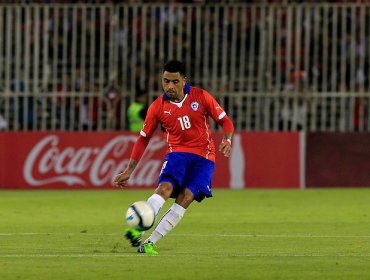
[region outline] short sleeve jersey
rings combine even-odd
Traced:
[[[214,162],[215,160],[215,146],[211,135],[210,124],[210,116],[217,122],[223,118],[226,114],[223,109],[212,96],[210,93],[202,89],[194,87],[190,87],[190,89],[181,102],[173,102],[167,99],[165,95],[158,97],[150,106],[142,129],[140,133],[142,136],[150,138],[160,123],[163,128],[167,144],[167,153],[174,152],[186,152],[199,155]]]

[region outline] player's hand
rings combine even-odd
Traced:
[[[230,157],[232,149],[231,144],[231,142],[225,139],[223,139],[219,146],[219,151],[223,153],[225,157]]]
[[[113,182],[116,186],[121,187],[123,187],[127,185],[127,182],[130,177],[131,173],[129,170],[125,169],[124,171],[118,174],[115,178]]]

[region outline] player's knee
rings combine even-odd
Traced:
[[[186,209],[191,204],[194,199],[194,195],[189,191],[188,192],[184,192],[180,195],[177,197],[176,202],[178,204],[181,206]]]
[[[173,187],[171,183],[167,182],[163,182],[161,183],[160,183],[156,190],[156,193],[160,195],[166,200],[171,196],[173,189]]]
[[[180,205],[183,205],[184,208],[187,208],[192,202],[194,198],[192,195],[188,195],[188,196],[183,197],[182,202]]]

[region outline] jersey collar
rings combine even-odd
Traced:
[[[191,84],[187,83],[185,85],[185,91],[184,89],[185,94],[188,94],[190,91],[190,85]],[[164,101],[169,100],[169,99],[164,91],[163,92],[163,99]]]

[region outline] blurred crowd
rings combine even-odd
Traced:
[[[39,20],[27,22],[24,11],[21,12],[19,27],[30,36],[28,50],[22,48],[19,54],[23,57],[27,51],[31,57],[35,55],[41,60],[30,59],[28,70],[25,63],[12,64],[10,72],[6,73],[6,67],[0,68],[0,80],[11,79],[11,90],[20,93],[29,91],[58,92],[57,98],[47,100],[46,108],[56,108],[57,119],[65,119],[64,125],[69,128],[73,123],[82,128],[97,128],[97,121],[103,114],[115,119],[114,128],[129,127],[122,123],[122,110],[126,108],[137,92],[152,90],[161,92],[160,80],[152,73],[159,73],[165,59],[169,59],[180,48],[181,53],[193,58],[187,66],[191,79],[197,79],[197,86],[228,92],[259,91],[314,91],[319,92],[364,91],[369,90],[370,47],[370,9],[343,9],[338,13],[331,9],[319,10],[313,8],[301,18],[294,17],[289,26],[287,10],[282,9],[273,19],[265,15],[261,9],[246,8],[244,14],[235,15],[235,10],[222,6],[218,9],[209,9],[211,15],[194,18],[197,14],[193,13],[189,33],[186,13],[179,8],[172,16],[168,8],[155,10],[155,35],[150,33],[152,21],[144,19],[151,14],[128,12],[118,9],[118,19],[114,21],[114,15],[110,10],[103,13],[88,8],[84,14],[81,9],[76,13],[68,9],[50,9],[47,18],[42,12]],[[178,1],[55,1],[10,1],[14,3],[92,3],[96,4],[147,3],[270,3],[286,4],[304,2],[279,0],[263,1],[210,1],[206,0]],[[26,106],[28,110],[19,110],[18,120],[28,119],[27,123],[21,122],[20,128],[33,126],[36,103],[46,101],[21,96],[18,101],[19,107]],[[9,49],[6,40],[2,40],[2,61],[9,62],[9,56],[17,59],[15,39]],[[10,37],[9,32],[16,34],[17,22],[10,29],[7,25],[10,21],[7,14],[3,21],[4,35]],[[91,97],[72,96],[79,92],[89,92]],[[235,73],[246,79],[237,79],[231,75],[233,66]],[[231,19],[237,16],[235,29],[235,21],[221,19],[226,14]],[[134,58],[135,63],[128,62],[129,69],[120,66]],[[278,25],[280,29],[269,37],[268,30],[275,30]],[[6,89],[6,83],[0,82],[0,91]],[[287,108],[283,106],[282,116],[288,116]],[[129,96],[121,93],[128,90],[133,91]],[[216,80],[208,77],[216,72]],[[164,33],[159,34],[160,26],[163,26]],[[84,34],[85,40],[79,39],[80,34]],[[203,48],[212,40],[211,47]],[[195,48],[197,39],[201,47]],[[227,70],[224,78],[222,66]],[[368,1],[351,1],[357,3],[364,3]],[[117,56],[112,58],[113,48]],[[219,12],[219,21],[214,20]],[[247,20],[243,27],[243,16]],[[239,57],[244,57],[246,62],[241,61]],[[324,1],[303,1],[308,3]],[[154,61],[149,58],[158,55]],[[338,0],[330,3],[346,2]],[[266,38],[270,40],[266,48]],[[227,53],[223,52],[226,44]],[[42,69],[35,73],[36,68]]]
[[[262,88],[256,79],[262,66],[264,73],[280,91],[299,77],[316,91],[356,91],[369,88],[370,50],[367,46],[370,42],[370,9],[365,9],[363,18],[361,9],[352,10],[348,9],[336,14],[334,10],[315,10],[314,6],[307,17],[302,15],[301,19],[293,18],[289,26],[288,11],[284,9],[272,19],[265,15],[261,9],[244,9],[245,14],[237,16],[236,11],[223,6],[217,11],[211,8],[209,17],[199,17],[193,12],[190,34],[186,28],[188,19],[186,13],[180,9],[175,11],[155,9],[155,29],[151,26],[153,22],[149,20],[151,11],[127,12],[119,8],[117,21],[112,11],[100,12],[87,10],[85,16],[80,9],[74,19],[73,10],[51,10],[48,18],[41,17],[37,24],[27,24],[23,16],[22,21],[23,32],[29,32],[31,37],[30,54],[34,54],[37,43],[41,60],[48,54],[51,77],[56,78],[50,86],[66,90],[83,91],[87,87],[94,87],[90,80],[104,80],[110,86],[113,78],[115,85],[132,89],[137,87],[144,88],[150,86],[152,90],[160,89],[157,78],[151,76],[159,71],[165,60],[170,58],[179,50],[192,58],[203,58],[199,61],[191,59],[188,68],[190,76],[194,77],[200,68],[204,73],[198,77],[202,86],[231,91],[246,90],[246,81],[229,78],[217,85],[212,84],[212,80],[206,77],[206,72],[211,73],[222,66],[219,57],[226,56],[226,65],[233,65],[232,58],[233,52],[238,59],[244,55],[247,64],[255,63],[251,69],[242,69],[242,60],[236,59],[234,65],[235,71],[246,77],[252,76],[255,83],[248,85],[248,90],[272,90],[268,88]],[[122,67],[118,67],[114,78],[111,72],[112,49],[111,42],[115,45],[118,54],[113,58],[119,66],[135,57],[135,72],[123,73]],[[45,34],[44,27],[48,33],[47,52],[44,48],[44,38],[36,34]],[[266,55],[272,55],[266,64],[272,62],[271,66],[258,65]],[[270,36],[269,28],[281,28]],[[149,58],[155,53],[158,60],[152,62]],[[219,22],[215,21],[215,13],[219,13]],[[243,17],[247,18],[245,26],[241,23]],[[153,48],[148,47],[154,36]],[[226,14],[230,20],[221,20]],[[218,73],[216,78],[226,79]],[[219,58],[214,66],[214,56]],[[224,52],[226,39],[227,54]],[[161,25],[165,31],[160,34]],[[54,84],[56,79],[62,84]],[[238,17],[236,22],[230,19]],[[197,42],[201,47],[195,48]],[[207,43],[212,45],[206,49]],[[85,41],[79,39],[85,36]],[[17,47],[12,45],[13,51]]]

